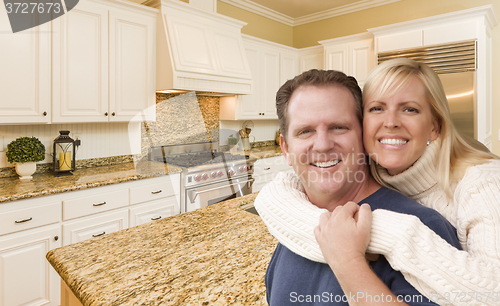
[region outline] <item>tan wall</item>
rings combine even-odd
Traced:
[[[242,33],[288,46],[293,46],[293,27],[285,25],[281,23],[244,10],[220,1],[217,2],[217,12],[224,15],[249,23],[242,28]]]

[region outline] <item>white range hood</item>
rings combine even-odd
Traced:
[[[217,95],[226,94],[250,94],[252,90],[252,78],[241,36],[241,29],[246,23],[216,13],[203,10],[195,6],[176,0],[151,0],[143,4],[159,9],[159,17],[157,21],[157,62],[157,91],[172,90],[181,90],[213,93]]]

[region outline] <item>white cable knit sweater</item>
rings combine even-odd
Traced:
[[[500,161],[496,160],[486,164],[470,167],[460,182],[455,183],[454,199],[448,199],[443,191],[437,186],[436,171],[433,162],[438,143],[434,141],[422,156],[411,168],[396,176],[391,176],[381,167],[378,172],[384,180],[406,195],[421,203],[438,211],[456,227],[458,236],[464,251],[457,250],[420,222],[417,217],[384,210],[373,211],[372,233],[368,252],[384,255],[394,269],[401,271],[407,280],[418,290],[426,296],[441,305],[500,305]],[[319,217],[324,210],[310,203],[297,176],[293,174],[280,174],[262,189],[255,201],[255,206],[270,232],[284,245],[292,251],[313,261],[326,262],[314,237],[314,228],[318,225]]]

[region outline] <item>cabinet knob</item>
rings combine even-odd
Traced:
[[[105,112],[104,115],[107,116],[108,116],[108,112]]]
[[[47,116],[47,112],[43,112],[42,114],[44,117]]]
[[[54,240],[57,241],[58,241],[59,237],[58,236],[54,236]]]
[[[115,112],[112,112],[112,116],[115,116]]]

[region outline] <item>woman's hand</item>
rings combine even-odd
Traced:
[[[343,268],[347,268],[351,264],[366,260],[365,255],[366,250],[370,241],[372,214],[369,204],[364,204],[360,206],[353,202],[349,202],[344,205],[336,207],[332,212],[325,212],[320,217],[319,225],[315,228],[314,233],[324,257],[327,262],[334,271]]]

